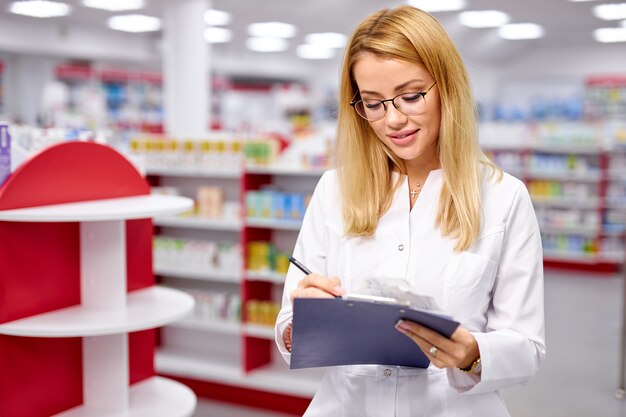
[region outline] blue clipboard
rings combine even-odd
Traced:
[[[295,369],[342,365],[371,364],[427,368],[430,362],[416,344],[394,327],[398,320],[406,320],[419,323],[447,337],[451,336],[459,324],[450,317],[436,312],[411,308],[401,305],[342,299],[310,298],[295,298],[293,307],[292,350],[290,368]]]

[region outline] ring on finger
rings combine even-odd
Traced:
[[[429,350],[429,352],[431,356],[435,357],[438,351],[438,349],[437,347],[433,345]]]

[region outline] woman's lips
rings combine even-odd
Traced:
[[[389,134],[388,136],[392,142],[396,145],[405,145],[409,143],[415,139],[416,134],[419,130],[418,128],[417,130],[405,131]]]

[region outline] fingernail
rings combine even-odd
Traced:
[[[338,287],[334,287],[333,290],[336,295],[341,295],[345,294],[345,290],[340,286],[336,286]]]
[[[399,320],[396,324],[395,326],[398,330],[403,331],[409,330],[409,326],[405,321],[401,320]]]

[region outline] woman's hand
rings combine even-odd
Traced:
[[[296,298],[332,298],[341,295],[345,292],[341,286],[341,280],[336,277],[327,277],[316,274],[309,274],[300,281],[297,288],[289,295],[292,302]]]
[[[460,325],[455,331],[449,339],[425,327],[413,322],[401,320],[396,325],[396,329],[412,339],[437,368],[468,368],[480,355],[478,344],[474,336]]]
[[[341,295],[345,292],[341,286],[341,280],[336,277],[331,277],[331,278],[315,274],[309,274],[298,283],[298,287],[290,294],[290,297],[292,304],[295,298],[332,298]],[[292,323],[289,324],[283,333],[283,341],[288,352],[291,352],[291,345]]]

